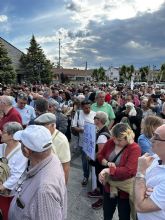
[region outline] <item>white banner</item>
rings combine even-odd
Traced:
[[[85,122],[84,129],[83,144],[83,150],[87,155],[88,156],[93,160],[95,160],[95,153],[96,137],[96,125],[95,125],[91,123]]]

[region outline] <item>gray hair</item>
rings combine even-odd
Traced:
[[[96,117],[98,117],[102,124],[104,124],[108,121],[108,117],[107,113],[101,111],[97,111],[99,112],[96,112]]]
[[[4,95],[0,97],[0,100],[5,104],[8,106],[12,106],[13,102],[13,97],[12,96],[8,96]]]
[[[28,95],[26,93],[22,92],[18,94],[17,99],[19,99],[27,101],[28,99]]]
[[[23,130],[23,128],[21,124],[17,122],[9,122],[5,124],[4,123],[3,129],[4,131],[8,133],[8,134],[13,136],[15,132],[20,131],[18,130]]]
[[[95,99],[98,98],[99,95],[101,94],[105,95],[105,92],[104,91],[100,91],[100,90],[96,92]]]
[[[61,110],[60,105],[55,99],[51,98],[49,99],[48,100],[48,104],[55,107],[56,110]]]

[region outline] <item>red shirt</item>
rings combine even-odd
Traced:
[[[3,116],[3,117],[0,121],[0,129],[2,132],[4,124],[8,122],[12,122],[14,121],[19,123],[22,124],[22,119],[20,114],[13,106],[8,112],[7,114]]]
[[[128,179],[136,175],[137,170],[138,158],[139,157],[141,156],[141,150],[138,144],[134,142],[134,143],[128,145],[124,150],[121,155],[120,161],[115,170],[113,177],[114,180],[120,180],[120,181]],[[104,146],[102,150],[99,154],[98,157],[99,162],[101,163],[103,159],[109,160],[108,159],[110,155],[114,149],[115,148],[115,144],[113,140],[111,138]],[[120,195],[123,199],[124,198],[128,197],[128,194],[124,192],[121,191]],[[105,186],[105,191],[109,193],[110,187]]]

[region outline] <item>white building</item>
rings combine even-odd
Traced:
[[[105,75],[107,76],[109,80],[118,81],[119,81],[120,77],[119,70],[119,68],[115,67],[109,67],[109,69],[105,71]]]

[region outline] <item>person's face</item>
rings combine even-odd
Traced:
[[[18,108],[23,109],[24,109],[26,104],[27,104],[27,101],[23,99],[18,99],[17,104]]]
[[[51,105],[48,106],[48,111],[52,113],[55,113],[55,106]]]
[[[154,134],[151,139],[152,145],[152,151],[155,153],[161,158],[161,155],[165,155],[165,151],[164,147],[165,143],[165,139],[161,138],[159,132],[158,133],[156,128],[156,132],[155,130]]]
[[[105,95],[103,94],[99,94],[97,98],[97,103],[100,107],[101,106],[104,104],[105,100]]]
[[[4,130],[2,132],[1,138],[1,142],[6,143],[10,142],[9,141],[13,140],[13,137]]]
[[[142,100],[141,103],[141,108],[146,108],[147,106],[148,101],[146,100]]]
[[[64,101],[66,98],[66,97],[65,93],[62,93],[61,96]]]
[[[128,140],[127,142],[126,138],[121,138],[113,137],[113,140],[116,146],[117,145],[119,147],[123,148],[124,147],[128,144]]]
[[[11,90],[12,89],[8,88],[2,93],[5,95],[10,96],[11,94]]]
[[[133,102],[132,97],[133,96],[127,95],[125,99],[126,103],[131,102]]]
[[[85,104],[87,105],[84,105],[83,104],[82,109],[85,114],[89,114],[90,112],[90,104]]]
[[[100,119],[97,115],[96,113],[96,116],[94,118],[94,124],[98,127],[99,127],[100,121]]]

